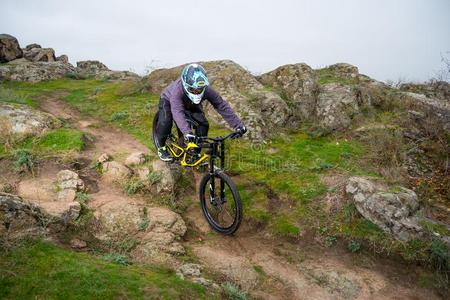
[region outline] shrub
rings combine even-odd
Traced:
[[[127,256],[115,253],[110,253],[103,256],[103,258],[107,261],[122,265],[129,265],[130,263],[130,262]]]
[[[152,171],[154,172],[150,172],[147,177],[148,180],[152,185],[157,183],[161,181],[162,177],[162,173],[157,171]]]
[[[123,185],[123,188],[125,192],[129,195],[131,195],[135,194],[141,190],[144,186],[144,184],[140,180],[135,178],[131,178],[131,179],[126,180]]]
[[[356,253],[356,252],[360,251],[361,247],[361,244],[360,243],[356,241],[350,240],[347,245],[348,250],[352,252],[352,253]]]
[[[118,121],[122,121],[128,118],[129,115],[127,111],[120,111],[122,112],[117,112],[112,115],[111,117],[111,121],[117,122]]]
[[[222,284],[223,293],[224,292],[228,299],[235,300],[246,300],[247,298],[247,294],[243,291],[241,291],[235,284],[228,282],[226,282]]]
[[[33,156],[29,150],[23,149],[19,149],[14,152],[15,166],[17,171],[27,171],[32,172],[35,164],[35,160]]]
[[[85,194],[87,193],[81,192],[76,192],[76,198],[80,203],[85,204],[89,199],[89,195]]]

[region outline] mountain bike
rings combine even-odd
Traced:
[[[199,137],[194,141],[184,142],[182,134],[175,124],[172,125],[172,131],[168,137],[165,145],[168,149],[173,159],[173,163],[177,163],[184,167],[193,167],[199,169],[206,166],[208,171],[203,177],[199,185],[199,198],[203,214],[210,226],[217,232],[226,235],[233,234],[239,227],[242,217],[242,207],[239,193],[235,184],[229,176],[224,173],[225,161],[225,140],[240,137],[239,133],[233,132],[223,137]],[[152,136],[155,146],[157,145],[156,132],[156,128],[158,120],[158,112],[154,118],[153,123]],[[197,125],[195,121],[187,116],[187,120],[190,127],[194,130]],[[218,160],[220,165],[215,164]],[[202,153],[201,154],[201,150],[206,150]]]

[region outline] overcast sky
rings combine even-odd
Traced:
[[[149,67],[169,67],[188,62],[203,60],[231,59],[255,73],[265,72],[287,63],[304,62],[315,68],[346,61],[359,67],[360,72],[383,81],[388,79],[427,80],[442,67],[441,56],[450,50],[450,0],[323,0],[319,1],[281,0],[225,0],[219,1],[175,0],[143,1],[84,0],[70,1],[42,0],[36,1],[0,0],[0,33],[7,33],[17,37],[22,47],[33,42],[55,49],[57,55],[67,54],[71,63],[81,60],[94,59],[102,61],[113,70],[132,70],[141,74]]]

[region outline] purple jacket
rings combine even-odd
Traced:
[[[191,102],[184,92],[182,85],[181,79],[179,78],[172,83],[162,91],[161,98],[170,102],[171,112],[174,120],[181,131],[184,134],[190,133],[190,128],[185,118],[184,110],[201,109],[201,105],[204,100],[208,100],[212,104],[215,109],[233,129],[244,125],[242,122],[229,105],[211,86],[207,86],[200,104],[197,105]]]

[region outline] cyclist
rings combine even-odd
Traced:
[[[242,136],[247,130],[242,122],[229,105],[209,84],[208,78],[205,70],[200,64],[189,64],[183,70],[180,78],[174,81],[162,91],[160,98],[158,115],[158,120],[156,128],[158,155],[162,161],[171,161],[171,157],[168,152],[165,143],[171,131],[173,120],[174,120],[178,129],[187,141],[195,140],[196,136],[207,136],[209,127],[209,123],[205,116],[201,103],[205,100],[209,101],[215,109],[225,120],[232,128]],[[185,118],[189,115],[197,124],[195,135],[191,130]]]

